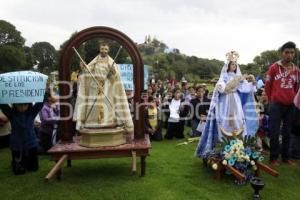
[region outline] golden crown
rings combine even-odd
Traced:
[[[227,53],[226,54],[226,58],[228,62],[232,61],[236,62],[239,57],[239,54],[235,51],[231,51]]]

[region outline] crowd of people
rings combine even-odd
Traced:
[[[189,83],[184,79],[179,82],[173,79],[165,81],[157,80],[153,79],[154,77],[150,81],[148,86],[147,95],[148,99],[144,100],[150,104],[146,109],[146,116],[145,118],[147,126],[146,131],[153,140],[172,139],[174,138],[181,139],[185,137],[184,131],[186,126],[191,127],[191,130],[186,134],[192,137],[200,136],[203,128],[204,128],[207,112],[209,108],[210,102],[209,92],[206,88],[206,83],[193,84]],[[149,126],[149,117],[152,119],[157,119],[159,127],[153,127]],[[164,137],[162,135],[162,128],[166,128],[166,133]],[[156,112],[150,112],[152,108]],[[152,127],[156,130],[160,131],[153,131]]]
[[[270,161],[273,166],[279,166],[278,158],[281,153],[283,162],[291,165],[295,164],[290,157],[299,158],[300,154],[300,127],[300,118],[299,110],[294,104],[293,100],[298,90],[299,84],[299,68],[292,63],[296,48],[294,43],[289,42],[283,45],[280,50],[283,59],[270,66],[266,78],[257,80],[252,80],[253,84],[259,82],[262,84],[257,84],[255,90],[255,98],[257,103],[257,112],[259,115],[259,127],[256,134],[257,140],[257,147],[262,151],[270,150]],[[174,138],[179,139],[187,137],[200,137],[205,129],[212,99],[216,91],[209,91],[205,83],[189,83],[183,78],[178,82],[174,77],[166,81],[158,80],[153,75],[150,79],[144,100],[146,104],[144,113],[145,133],[149,135],[152,141],[160,141],[164,139],[170,140]],[[29,104],[0,105],[0,143],[1,147],[10,147],[12,154],[12,169],[15,174],[23,174],[27,171],[34,171],[38,169],[38,152],[45,153],[59,140],[57,132],[59,119],[59,104],[58,99],[53,92],[47,91],[45,97],[44,103]],[[72,94],[76,99],[76,87]],[[237,73],[234,69],[232,73]],[[163,129],[167,129],[164,134]]]
[[[296,45],[292,42],[287,42],[278,50],[282,58],[270,66],[269,69],[263,77],[257,77],[256,80],[248,80],[255,78],[248,75],[244,76],[248,83],[252,82],[254,87],[249,90],[254,92],[256,112],[258,117],[258,128],[254,133],[257,139],[257,147],[260,151],[265,152],[269,149],[270,159],[270,163],[274,168],[282,163],[290,165],[296,165],[292,158],[300,159],[300,139],[299,96],[296,100],[296,95],[299,94],[299,82],[300,74],[299,67],[293,63],[296,52]],[[147,94],[151,106],[148,106],[146,121],[147,127],[146,131],[153,140],[171,139],[174,137],[180,139],[185,135],[190,137],[201,136],[205,128],[207,119],[211,105],[210,106],[214,93],[219,98],[223,98],[225,94],[229,94],[233,92],[243,93],[247,89],[237,85],[238,88],[228,92],[225,86],[225,91],[221,91],[219,87],[215,89],[219,91],[208,91],[205,84],[194,84],[188,83],[184,79],[180,82],[173,79],[163,82],[152,77],[149,82]],[[230,112],[225,110],[233,110],[231,106],[232,99],[228,101],[225,100],[225,106],[221,104],[221,111]],[[248,127],[243,128],[244,132],[249,131],[254,120],[248,124],[244,121],[245,116],[241,116],[241,123],[245,123]],[[222,77],[222,73],[226,74],[225,78],[230,74],[229,70],[231,66],[230,62],[225,67],[225,71],[221,73],[220,80]],[[149,115],[151,120],[162,121],[159,123],[154,123],[155,127],[149,125]],[[162,136],[161,127],[166,128],[166,135]],[[244,107],[236,110],[246,113],[243,103],[240,104]],[[185,127],[190,127],[191,131],[184,134]],[[236,76],[237,72],[237,67],[232,73]],[[211,124],[208,124],[206,131],[210,129]],[[243,102],[243,97],[239,97],[239,101]],[[282,162],[278,162],[280,154]],[[153,107],[157,110],[151,113]],[[197,154],[201,156],[204,154]]]

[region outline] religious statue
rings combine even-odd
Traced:
[[[221,140],[222,137],[243,137],[247,135],[254,136],[258,128],[258,118],[256,110],[256,105],[254,97],[254,93],[256,90],[256,85],[254,75],[242,75],[238,64],[236,63],[239,56],[237,52],[233,51],[226,54],[227,61],[224,65],[219,79],[214,90],[207,119],[207,122],[197,148],[196,153],[197,156],[204,156],[212,150],[217,142]]]
[[[87,65],[83,61],[80,63],[82,70],[78,83],[79,87],[76,101],[74,114],[73,118],[76,123],[76,129],[82,134],[82,140],[81,144],[84,146],[112,146],[125,143],[124,134],[133,132],[133,123],[125,91],[120,76],[119,71],[114,60],[108,55],[109,51],[109,46],[106,44],[100,44],[100,54],[97,56]]]

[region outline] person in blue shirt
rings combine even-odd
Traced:
[[[12,169],[15,175],[23,174],[27,171],[38,171],[38,166],[37,147],[38,145],[36,135],[34,131],[34,120],[37,115],[42,108],[43,103],[37,103],[33,105],[30,103],[26,103],[22,104],[13,104],[11,108],[8,104],[0,104],[0,108],[7,117],[11,124],[11,128],[10,147],[12,155]]]

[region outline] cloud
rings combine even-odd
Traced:
[[[239,51],[241,63],[251,62],[253,58],[261,52],[268,49],[276,49],[285,42],[289,40],[299,42],[300,29],[297,25],[300,14],[298,10],[300,3],[294,0],[285,1],[281,0],[250,1],[234,0],[225,1],[211,0],[188,0],[184,1],[174,0],[159,1],[155,0],[142,0],[138,1],[128,0],[119,1],[115,0],[85,0],[73,1],[69,0],[63,1],[55,0],[51,1],[39,0],[30,0],[24,1],[11,0],[2,2],[0,9],[3,19],[14,24],[27,40],[26,44],[30,45],[37,41],[48,41],[57,48],[74,32],[92,26],[109,26],[120,30],[137,42],[143,42],[145,35],[155,36],[173,48],[177,48],[187,55],[195,55],[200,57],[213,58],[224,60],[226,52],[232,49]]]

